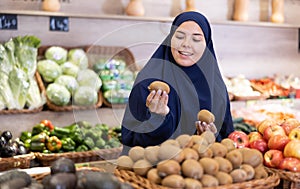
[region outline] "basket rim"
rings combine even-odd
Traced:
[[[294,172],[286,170],[284,170],[273,168],[265,167],[268,171],[278,174],[278,176],[282,179],[287,180],[293,182],[300,182],[300,172]]]
[[[278,174],[274,172],[270,172],[267,170],[269,174],[270,175],[266,178],[260,179],[255,179],[248,181],[240,183],[236,183],[225,185],[221,185],[214,187],[204,187],[204,189],[245,189],[243,188],[261,189],[261,187],[266,187],[268,184],[268,188],[272,188],[278,185],[280,181],[280,178]],[[168,187],[160,185],[155,184],[146,178],[138,175],[133,172],[134,171],[125,170],[121,170],[117,168],[116,167],[114,174],[120,179],[125,181],[126,182],[133,183],[137,185],[143,185],[140,187],[144,188],[148,188],[146,187],[152,186],[153,189],[168,189]],[[127,174],[127,175],[132,175],[130,176],[130,180],[126,180],[123,176]],[[135,177],[137,179],[133,181],[132,181]]]

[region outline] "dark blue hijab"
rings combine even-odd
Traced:
[[[137,77],[133,88],[131,92],[122,123],[122,142],[125,147],[157,145],[170,138],[175,138],[181,134],[187,134],[191,135],[196,133],[195,122],[197,119],[197,113],[202,109],[208,109],[216,116],[215,124],[218,130],[217,137],[218,141],[226,137],[233,131],[233,127],[227,90],[218,67],[211,37],[211,29],[208,20],[201,14],[197,12],[184,12],[176,17],[173,22],[169,34],[140,72]],[[170,45],[171,39],[178,26],[187,21],[194,21],[200,26],[204,33],[207,47],[202,56],[195,64],[189,67],[183,67],[177,64],[172,55]],[[150,112],[146,106],[146,99],[149,94],[148,85],[155,80],[165,81],[170,87],[169,100],[168,104],[170,111],[168,115],[163,116]]]

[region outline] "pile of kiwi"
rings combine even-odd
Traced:
[[[199,135],[188,135],[184,134],[179,136],[175,139],[170,139],[157,146],[150,146],[145,148],[138,146],[133,147],[129,150],[128,155],[120,156],[117,160],[117,168],[120,169],[132,171],[136,174],[144,177],[156,184],[172,188],[199,189],[207,187],[212,187],[236,183],[245,182],[254,179],[262,179],[268,177],[268,174],[264,168],[263,163],[263,156],[259,150],[247,148],[235,148],[234,142],[228,138],[224,139],[220,142],[215,142],[215,136],[211,131],[206,131]]]

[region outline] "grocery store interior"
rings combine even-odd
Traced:
[[[39,56],[44,58],[45,49],[54,46],[62,47],[68,50],[78,48],[84,49],[88,56],[88,67],[92,69],[95,64],[102,58],[101,53],[105,56],[118,56],[126,65],[126,69],[130,70],[133,77],[144,66],[158,46],[168,34],[174,17],[181,12],[185,11],[188,2],[192,3],[193,8],[206,16],[211,24],[214,46],[219,66],[231,99],[231,109],[233,118],[244,118],[248,124],[258,125],[263,119],[278,117],[283,114],[300,120],[300,0],[275,0],[278,6],[282,6],[281,12],[283,20],[271,20],[274,9],[273,0],[244,0],[247,4],[242,13],[247,15],[244,21],[234,17],[236,0],[213,0],[205,1],[193,0],[87,0],[59,0],[59,7],[49,7],[56,10],[44,10],[43,2],[52,0],[0,0],[0,43],[3,44],[18,36],[34,36],[40,39]],[[0,131],[10,130],[15,137],[20,136],[21,132],[31,130],[34,125],[45,119],[50,120],[54,125],[65,126],[77,121],[87,121],[93,124],[101,123],[106,124],[110,127],[117,127],[121,125],[125,107],[124,99],[128,98],[128,91],[123,93],[120,98],[124,98],[115,103],[106,98],[102,87],[99,93],[101,100],[100,104],[87,108],[70,107],[65,109],[52,107],[47,102],[48,98],[43,99],[44,103],[35,110],[9,110],[7,107],[0,111]],[[126,8],[132,1],[138,1],[141,7],[137,7],[137,15],[130,15]],[[122,55],[118,54],[122,51]]]

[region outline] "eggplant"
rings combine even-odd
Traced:
[[[7,141],[8,141],[12,139],[12,133],[9,131],[5,131],[0,135],[3,136],[6,140]]]
[[[17,149],[12,145],[5,145],[5,146],[1,148],[1,157],[12,157],[17,154]]]

